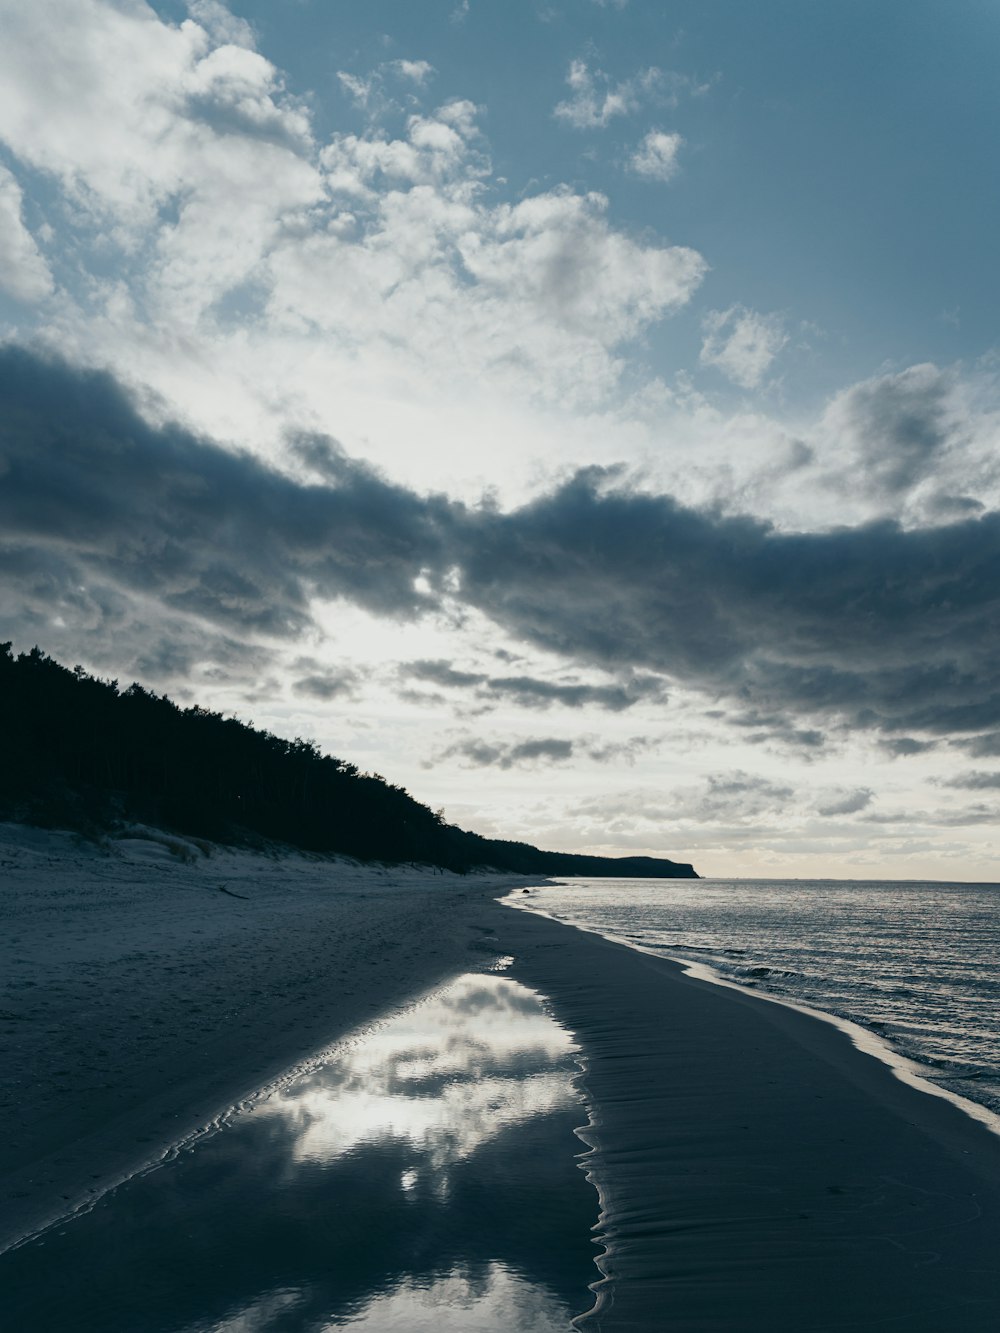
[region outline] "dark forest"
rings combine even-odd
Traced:
[[[441,816],[377,774],[361,773],[354,764],[321,753],[311,741],[286,739],[198,706],[184,708],[136,683],[120,689],[117,681],[97,679],[78,666],[70,670],[36,648],[15,656],[9,643],[0,645],[0,812],[9,819],[96,835],[133,820],[231,845],[261,846],[272,842],[315,853],[348,855],[362,861],[419,862],[462,872],[487,866],[522,874],[651,877],[696,877],[691,866],[656,857],[605,858],[543,851],[524,843],[487,839],[445,823]]]

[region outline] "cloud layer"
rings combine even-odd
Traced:
[[[123,7],[94,0],[46,0],[45,5],[10,8],[0,53],[0,140],[13,155],[13,171],[50,187],[49,220],[74,262],[61,271],[60,344],[136,376],[182,401],[211,398],[211,377],[229,377],[283,422],[321,420],[332,389],[371,385],[371,397],[431,398],[474,390],[485,376],[498,393],[591,408],[617,387],[622,371],[619,348],[689,301],[708,267],[696,250],[633,235],[611,223],[604,194],[560,186],[502,196],[478,122],[480,108],[462,97],[416,112],[412,96],[434,73],[424,59],[389,60],[367,78],[341,71],[341,84],[368,111],[365,129],[318,138],[309,104],[289,94],[280,71],[253,47],[254,31],[216,0],[198,0],[185,22],[172,26],[141,1]],[[0,175],[0,254],[18,299],[42,301],[54,288],[48,267],[21,214],[21,184],[7,171]],[[649,70],[637,83],[652,93],[668,76]]]
[[[663,703],[667,699],[663,679],[648,674],[630,673],[612,684],[593,684],[576,681],[552,680],[526,675],[489,675],[485,673],[459,670],[446,660],[421,660],[403,664],[401,674],[412,679],[450,689],[472,690],[477,700],[493,702],[508,700],[521,707],[543,710],[557,704],[572,709],[597,708],[617,713],[644,702]]]
[[[123,598],[164,615],[192,617],[228,634],[296,638],[311,622],[311,597],[344,597],[383,615],[414,615],[427,600],[414,586],[425,563],[441,569],[448,558],[441,544],[452,512],[446,503],[400,491],[359,465],[349,463],[326,441],[319,447],[328,479],[310,486],[269,469],[250,456],[228,452],[178,427],[150,428],[110,376],[78,372],[10,346],[0,351],[0,400],[5,408],[0,434],[0,527],[11,598],[31,624],[74,615],[109,629],[124,613]],[[315,456],[316,442],[304,442],[303,451]]]
[[[587,735],[570,738],[550,737],[531,737],[516,741],[470,737],[459,740],[445,748],[428,765],[455,758],[464,767],[484,768],[492,767],[504,770],[562,764],[587,760],[599,764],[620,762],[632,763],[638,755],[655,747],[656,742],[644,737],[635,737],[623,742],[601,742],[597,737]]]
[[[2,576],[7,581],[5,633],[42,637],[45,624],[76,622],[79,634],[101,635],[142,623],[148,640],[167,618],[202,625],[230,641],[294,642],[314,624],[315,602],[343,599],[379,616],[405,619],[448,608],[483,613],[515,639],[554,654],[569,666],[594,666],[620,675],[620,688],[553,682],[527,675],[461,673],[433,659],[414,664],[413,675],[441,686],[462,686],[525,703],[591,704],[614,710],[657,696],[665,677],[702,692],[750,730],[778,734],[795,718],[804,743],[817,740],[806,726],[965,736],[1000,729],[1000,692],[994,668],[1000,646],[1000,514],[908,530],[888,521],[812,533],[781,532],[757,518],[723,515],[636,490],[616,470],[586,469],[532,502],[504,513],[493,505],[471,506],[397,486],[319,437],[297,441],[298,456],[318,481],[281,473],[175,426],[151,427],[113,380],[10,346],[0,352],[0,503]]]

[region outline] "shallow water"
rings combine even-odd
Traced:
[[[1000,1113],[1000,885],[879,881],[649,880],[580,879],[534,892],[522,900],[558,918],[594,929],[608,936],[708,966],[725,979],[849,1019],[874,1032],[897,1051],[920,1064],[932,1082]]]
[[[156,1169],[120,1187],[88,1212],[0,1259],[0,1306],[4,1328],[52,1333],[326,1333],[335,1329],[419,1333],[567,1333],[573,1316],[590,1307],[597,1197],[574,1158],[583,1147],[572,1131],[585,1118],[572,1079],[577,1070],[573,1038],[548,1015],[541,997],[508,978],[490,973],[466,975],[377,1027]]]

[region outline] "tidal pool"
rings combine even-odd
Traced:
[[[332,1053],[328,1059],[153,1170],[106,1196],[91,1210],[0,1259],[0,1309],[5,1327],[41,1333],[323,1333],[341,1328],[376,1333],[567,1333],[572,1318],[592,1305],[587,1285],[597,1278],[590,1235],[598,1200],[574,1157],[583,1147],[572,1131],[585,1118],[571,1078],[576,1071],[574,1039],[548,1015],[541,997],[505,976],[486,973],[465,975]]]

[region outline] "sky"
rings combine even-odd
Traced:
[[[554,849],[690,859],[704,875],[995,880],[1000,806],[1000,362],[996,321],[1000,11],[988,0],[761,0],[368,0],[362,5],[319,0],[0,0],[0,639],[296,737],[390,779],[461,826]]]

